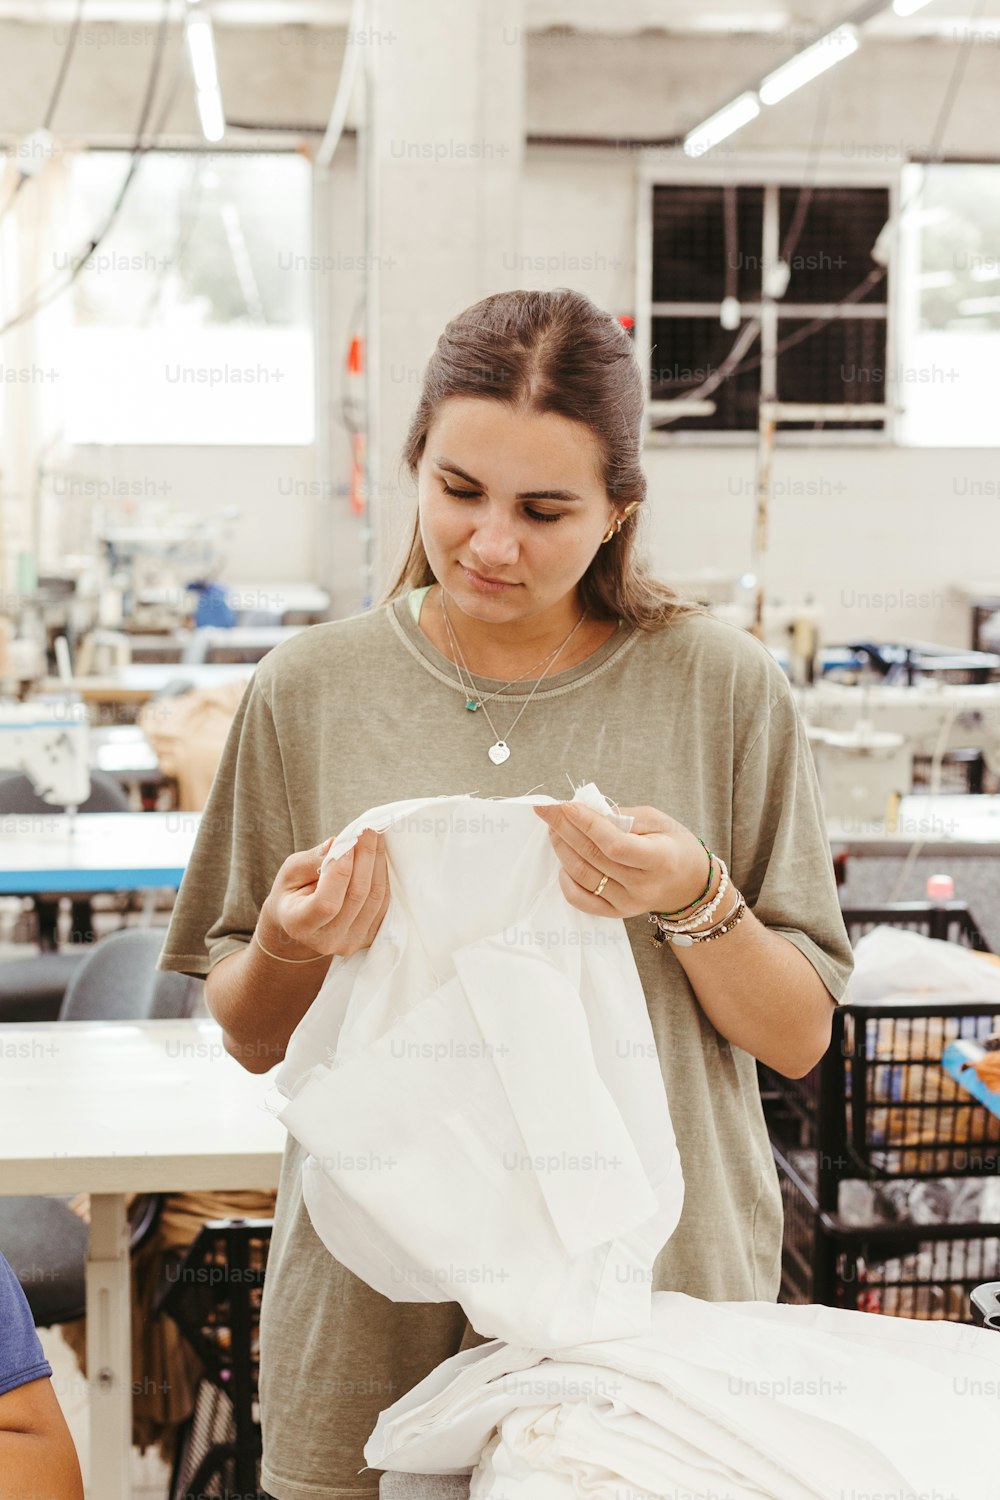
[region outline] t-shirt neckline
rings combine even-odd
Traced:
[[[389,602],[392,619],[410,647],[434,675],[446,681],[457,690],[466,692],[464,685],[460,682],[456,665],[439,651],[421,629],[410,608],[409,593],[402,593]],[[633,644],[637,634],[637,630],[620,620],[616,631],[592,654],[574,666],[559,672],[551,672],[545,675],[545,686],[538,688],[535,697],[539,698],[574,685],[606,667],[610,660]],[[526,697],[538,679],[526,678],[502,696],[512,698]],[[504,686],[506,680],[472,673],[473,682],[491,689]]]

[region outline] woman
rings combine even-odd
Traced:
[[[642,383],[628,334],[580,293],[563,290],[497,294],[449,322],[431,358],[403,454],[419,496],[413,539],[398,578],[374,610],[307,630],[262,661],[237,713],[174,912],[160,966],[208,976],[207,998],[232,1054],[254,1072],[272,1067],[320,987],[333,954],[348,955],[372,943],[390,894],[382,836],[370,831],[317,883],[317,867],[331,837],[366,808],[393,800],[451,793],[571,796],[573,785],[591,780],[636,820],[628,835],[556,809],[547,816],[568,902],[625,922],[650,1012],[686,1182],[683,1219],[656,1261],[654,1285],[712,1300],[777,1298],[783,1213],[757,1086],[755,1057],[790,1076],[802,1076],[822,1055],[852,967],[809,747],[785,675],[756,638],[678,599],[642,569],[634,548],[647,491],[640,463]],[[302,1150],[290,1138],[285,1151],[260,1327],[264,1486],[279,1500],[337,1500],[377,1494],[378,1473],[364,1470],[362,1447],[379,1413],[445,1358],[481,1341],[457,1304],[393,1304],[337,1264],[315,1236],[301,1199]],[[701,933],[734,910],[737,891],[747,906],[738,923],[708,940],[652,945],[648,912],[694,913]],[[707,917],[721,885],[720,858],[728,865],[730,891]]]

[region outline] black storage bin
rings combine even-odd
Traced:
[[[259,1330],[260,1304],[273,1221],[269,1219],[236,1219],[206,1222],[182,1258],[165,1270],[165,1287],[157,1307],[170,1314],[201,1358],[204,1372],[197,1388],[194,1411],[179,1433],[168,1500],[250,1500],[260,1492],[261,1439],[258,1404]]]
[[[842,914],[852,946],[873,927],[880,925],[900,927],[939,940],[955,942],[988,953],[989,947],[964,902],[952,901],[945,903],[904,902],[880,907],[845,908]],[[764,1110],[772,1142],[789,1148],[797,1146],[817,1146],[817,1121],[820,1071],[827,1059],[823,1060],[801,1079],[788,1079],[759,1062],[757,1070]]]
[[[1000,1274],[1000,1223],[970,1219],[917,1222],[907,1213],[907,1200],[915,1191],[960,1203],[971,1198],[967,1180],[995,1178],[1000,1168],[1000,1121],[954,1082],[939,1065],[944,1046],[957,1035],[982,1039],[1000,1026],[1000,1002],[928,999],[900,1003],[839,1005],[834,1012],[831,1045],[820,1064],[803,1079],[788,1079],[759,1064],[762,1093],[785,1210],[781,1301],[816,1302],[888,1314],[973,1321],[972,1291]],[[892,923],[989,951],[964,904],[953,902],[941,907],[912,903],[843,912],[852,941],[875,924]],[[856,1188],[855,1198],[874,1207],[869,1219],[844,1212],[846,1196]]]

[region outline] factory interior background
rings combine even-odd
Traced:
[[[789,675],[814,753],[841,901],[853,941],[874,927],[948,944],[952,956],[1000,952],[1000,0],[618,0],[0,0],[0,732],[0,1057],[14,1089],[29,1087],[17,1041],[71,1019],[65,1001],[84,953],[122,930],[166,930],[188,849],[246,681],[268,651],[298,632],[372,609],[398,563],[416,501],[400,452],[436,337],[454,314],[494,291],[567,287],[583,292],[629,331],[645,382],[643,550],[655,575],[761,639]],[[1000,1207],[991,1176],[962,1165],[960,1147],[997,1141],[1000,1082],[973,1095],[940,1062],[960,1028],[949,1005],[982,999],[969,1043],[980,1060],[1000,1018],[1000,987],[980,996],[960,961],[933,977],[915,949],[878,994],[933,990],[936,1019],[873,1054],[897,1071],[870,1082],[882,1149],[920,1150],[890,1173],[868,1156],[831,1189],[823,1174],[815,1080],[760,1079],[786,1207],[783,1298],[971,1322],[971,1291],[1000,1277]],[[169,1320],[148,1303],[131,1353],[136,1422],[127,1458],[132,1495],[180,1500],[202,1454],[234,1428],[207,1351]],[[62,1173],[40,1190],[30,1148],[17,1146],[8,1193],[47,1194],[59,1267],[27,1257],[22,1278],[92,1500],[101,1500],[92,1385],[83,1371],[87,1192],[120,1192]],[[125,855],[98,849],[89,867],[60,868],[51,841],[89,818],[148,819],[146,864],[118,883]],[[133,1242],[134,1265],[185,1249],[226,1204],[186,1219],[162,1181],[148,1193],[159,1227]],[[952,1135],[892,1137],[891,1113],[913,1090],[957,1109]],[[816,1235],[826,1189],[850,1227],[820,1283]],[[898,1238],[856,1253],[861,1228],[876,1222]],[[177,1004],[208,1024],[202,995]]]

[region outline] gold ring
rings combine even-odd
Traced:
[[[598,886],[593,894],[600,897],[608,881],[609,877],[606,873],[601,879]]]

